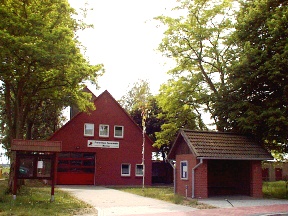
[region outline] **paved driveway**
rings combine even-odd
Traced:
[[[84,201],[90,204],[95,207],[98,211],[98,216],[106,216],[125,215],[148,214],[158,214],[168,212],[189,212],[197,210],[189,207],[173,204],[166,202],[150,198],[148,198],[128,193],[117,190],[101,187],[85,186],[61,186],[58,188],[69,192],[73,195],[79,199]]]
[[[178,205],[154,199],[144,197],[108,188],[91,186],[59,186],[60,189],[67,191],[79,199],[88,203],[95,207],[98,211],[98,216],[114,216],[119,215],[133,216],[131,215],[140,216],[154,216],[162,214],[166,216],[178,216],[201,215],[213,215],[217,216],[222,215],[248,215],[252,216],[261,215],[277,215],[288,215],[288,200],[255,199],[248,197],[238,197],[228,198],[228,202],[225,197],[198,200],[201,202],[218,207],[217,209],[209,209],[201,210],[190,207]],[[57,199],[57,195],[56,193],[55,199]]]

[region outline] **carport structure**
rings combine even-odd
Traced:
[[[184,196],[195,198],[205,198],[217,195],[247,195],[253,197],[262,197],[262,172],[261,161],[266,160],[273,159],[271,155],[258,143],[246,136],[236,134],[228,133],[204,131],[197,131],[181,129],[168,155],[168,160],[175,160],[176,164],[174,172],[174,180],[175,192]]]

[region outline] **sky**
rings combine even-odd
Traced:
[[[151,92],[154,95],[158,93],[159,87],[170,77],[165,73],[173,67],[173,61],[163,56],[157,49],[163,37],[164,27],[159,27],[160,22],[153,19],[153,18],[162,14],[167,15],[171,15],[171,9],[176,5],[176,0],[87,0],[88,8],[94,8],[89,12],[84,22],[95,25],[93,29],[87,29],[77,33],[80,41],[87,49],[85,55],[92,64],[104,63],[105,73],[98,81],[100,89],[95,92],[95,87],[89,86],[90,90],[97,95],[101,94],[103,91],[108,90],[116,100],[120,99],[132,87],[134,83],[141,79],[149,81]],[[76,9],[83,8],[85,1],[75,0],[69,0],[70,5]]]

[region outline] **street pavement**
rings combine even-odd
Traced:
[[[203,209],[203,210],[181,205],[178,205],[150,198],[140,196],[108,188],[95,186],[74,186],[62,185],[57,187],[62,190],[67,191],[77,198],[92,205],[98,212],[98,216],[154,216],[159,215],[172,216],[209,215],[213,216],[228,215],[238,215],[257,216],[284,215],[288,216],[288,200],[268,199],[257,199],[245,196],[221,197],[197,200],[201,202],[218,208],[210,209]],[[55,198],[57,201],[57,193]]]

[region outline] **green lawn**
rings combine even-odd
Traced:
[[[46,186],[36,180],[32,181],[26,180],[26,185],[21,188],[17,195],[17,199],[13,201],[11,194],[7,194],[7,180],[0,180],[0,216],[12,215],[23,216],[32,216],[36,215],[38,216],[51,215],[64,216],[73,215],[81,213],[95,213],[95,210],[85,203],[74,198],[67,193],[57,189],[55,189],[55,201],[51,203],[50,200],[50,186]],[[118,187],[116,189],[127,192],[136,194],[142,196],[149,197],[178,204],[185,205],[200,209],[211,208],[213,207],[201,204],[195,199],[187,199],[178,195],[174,195],[173,187],[147,187],[143,189],[140,187],[126,187],[122,188]],[[263,182],[263,193],[265,198],[275,198],[288,199],[287,193],[286,182],[284,181],[280,181],[276,182]]]
[[[9,174],[10,168],[8,167],[3,167],[5,168],[0,167],[2,170],[2,178],[6,178]]]
[[[200,203],[195,199],[185,199],[185,197],[177,195],[174,194],[173,187],[147,187],[143,189],[139,187],[127,187],[119,188],[117,187],[113,189],[115,189],[143,196],[157,199],[170,202],[177,204],[186,205],[196,208],[211,208],[211,206],[204,205]],[[264,182],[263,185],[263,194],[265,198],[271,198],[288,199],[288,192],[286,186],[286,182],[284,181],[278,181],[276,182]]]
[[[142,196],[147,197],[153,198],[169,202],[177,204],[189,206],[200,209],[215,208],[213,207],[205,204],[199,203],[196,199],[192,199],[190,198],[186,199],[185,197],[179,195],[175,195],[173,187],[147,187],[143,189],[139,187],[117,187],[113,189],[115,189],[135,194]]]
[[[83,202],[76,199],[65,192],[55,189],[55,201],[51,203],[50,200],[51,186],[45,186],[37,180],[31,181],[26,180],[26,185],[21,187],[21,190],[18,192],[16,200],[12,200],[12,195],[6,193],[7,189],[7,181],[1,180],[0,183],[0,216],[12,215],[23,216],[42,216],[51,215],[64,216],[75,215],[75,213],[84,212],[92,212],[95,210],[90,206]]]

